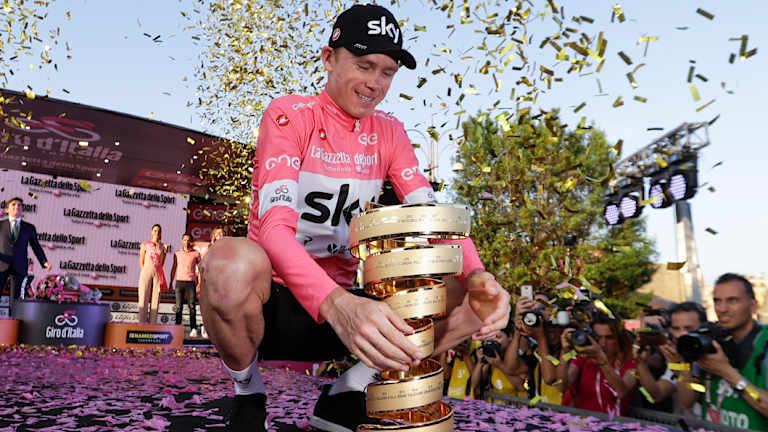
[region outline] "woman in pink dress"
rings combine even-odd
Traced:
[[[140,254],[140,264],[141,270],[138,287],[138,294],[139,312],[138,319],[140,323],[157,323],[157,318],[160,292],[168,289],[164,274],[163,265],[167,256],[168,245],[161,243],[162,233],[162,228],[158,223],[152,226],[152,240],[141,243]]]

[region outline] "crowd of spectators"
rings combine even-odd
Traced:
[[[709,321],[703,306],[694,302],[671,303],[663,299],[655,299],[649,304],[638,328],[631,331],[601,302],[584,297],[564,306],[558,293],[539,292],[530,297],[520,296],[508,327],[483,341],[467,341],[440,357],[446,370],[445,395],[462,399],[468,397],[504,404],[511,403],[503,395],[526,399],[531,405],[542,402],[604,413],[613,416],[631,416],[634,409],[656,410],[677,416],[681,419],[697,419],[744,429],[768,430],[768,327],[754,320],[758,306],[751,283],[740,275],[729,273],[717,278],[712,297],[717,320]]]

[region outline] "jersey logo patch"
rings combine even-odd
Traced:
[[[288,118],[285,114],[281,114],[276,118],[276,122],[278,126],[283,127],[287,126],[290,122]]]

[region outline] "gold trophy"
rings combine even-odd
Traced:
[[[365,424],[358,426],[357,432],[388,431],[429,432],[448,432],[453,430],[453,408],[441,401],[443,392],[443,372],[441,364],[430,357],[434,351],[434,320],[442,318],[446,312],[447,289],[440,277],[460,275],[462,268],[462,251],[459,245],[429,244],[428,239],[455,239],[468,237],[470,227],[470,216],[467,206],[439,204],[408,204],[382,207],[371,207],[352,219],[350,226],[350,244],[352,253],[363,261],[363,278],[366,291],[385,302],[415,330],[408,339],[423,350],[426,359],[406,372],[395,370],[384,370],[366,389],[366,408],[368,416],[392,421],[392,424],[382,425]]]

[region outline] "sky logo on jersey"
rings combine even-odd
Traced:
[[[322,140],[327,140],[327,134],[325,129],[324,128],[320,128],[319,131],[319,138]]]
[[[288,118],[285,114],[281,114],[276,118],[276,122],[278,126],[283,127],[287,126],[290,122]]]
[[[300,170],[301,162],[298,157],[291,157],[286,154],[283,154],[276,158],[272,157],[268,158],[265,163],[265,167],[268,171],[276,167],[275,166],[279,164],[283,164],[296,170]]]

